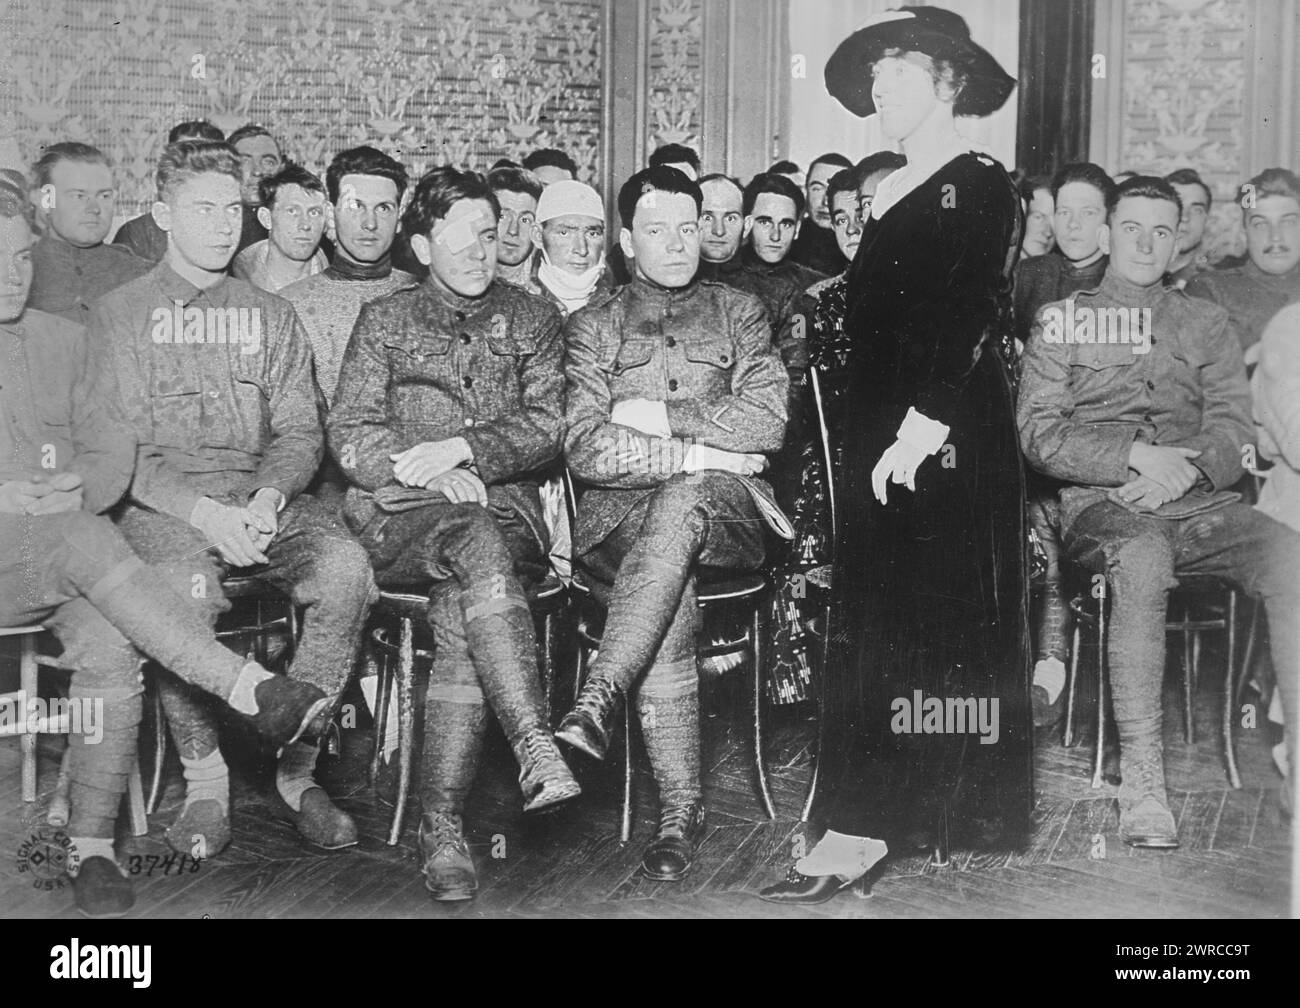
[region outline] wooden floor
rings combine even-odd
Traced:
[[[1114,787],[1091,790],[1088,744],[1066,750],[1056,737],[1039,736],[1035,833],[1026,851],[989,856],[957,851],[948,868],[935,868],[924,851],[893,863],[866,901],[844,894],[819,907],[785,910],[758,901],[753,893],[781,876],[804,829],[797,821],[809,770],[814,724],[800,712],[785,711],[772,733],[769,757],[779,818],[772,823],[761,814],[751,780],[745,719],[724,714],[705,722],[706,799],[711,820],[694,871],[684,883],[654,883],[638,876],[639,856],[652,831],[652,789],[645,765],[638,763],[636,816],[632,844],[617,843],[616,768],[587,764],[579,768],[586,792],[573,807],[547,815],[523,817],[510,752],[499,738],[490,746],[466,817],[482,886],[475,901],[437,905],[426,896],[416,861],[413,808],[400,846],[385,846],[389,811],[375,800],[365,778],[371,733],[362,727],[344,732],[342,757],[325,765],[323,781],[362,829],[360,846],[328,855],[305,848],[291,826],[278,821],[266,794],[272,785],[268,761],[256,758],[234,768],[234,843],[194,873],[136,878],[137,917],[784,917],[1280,917],[1288,908],[1289,833],[1278,811],[1279,776],[1271,763],[1264,729],[1243,730],[1238,747],[1245,787],[1228,788],[1216,728],[1220,706],[1208,683],[1197,701],[1198,743],[1185,744],[1173,685],[1166,696],[1167,775],[1182,846],[1177,852],[1134,851],[1119,841]],[[17,868],[17,850],[43,815],[57,771],[58,739],[43,740],[37,804],[21,802],[17,739],[2,739],[0,757],[0,917],[75,917],[68,888],[39,892]],[[168,791],[146,837],[122,841],[125,853],[165,855],[164,831],[179,810],[182,781],[173,755],[168,764]]]

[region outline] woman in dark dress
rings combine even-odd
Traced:
[[[777,902],[821,902],[864,875],[889,853],[901,854],[934,839],[936,826],[951,821],[954,835],[976,846],[1024,842],[1032,805],[1032,759],[1028,685],[1022,471],[1008,371],[998,348],[1010,334],[1010,269],[1020,229],[1017,190],[997,161],[971,152],[954,128],[953,115],[987,115],[1003,104],[1015,83],[986,51],[972,43],[964,20],[937,7],[896,10],[843,42],[826,67],[829,92],[859,116],[879,111],[885,134],[898,139],[909,163],[880,183],[850,272],[846,329],[854,343],[845,402],[841,512],[819,754],[819,788],[812,819],[827,829],[817,845],[762,897]]]

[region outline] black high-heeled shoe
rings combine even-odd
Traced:
[[[846,881],[837,875],[821,876],[805,876],[792,866],[783,881],[759,891],[759,898],[766,902],[809,905],[827,902],[839,892],[851,888],[859,898],[868,898],[871,894],[870,873],[858,878]]]

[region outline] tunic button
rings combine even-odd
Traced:
[[[669,391],[676,391],[678,388],[678,381],[675,379],[670,379],[668,383],[668,387]]]
[[[728,362],[728,355],[724,353],[720,355],[720,360],[723,364]]]
[[[473,377],[466,376],[463,380],[463,384],[464,388],[468,389],[472,387],[473,383]]]
[[[464,311],[457,310],[455,313],[455,318],[459,321],[463,321],[467,317]]]
[[[213,390],[208,393],[210,398],[216,399],[219,395],[218,391]]]
[[[461,333],[460,338],[461,342],[466,345],[470,344],[472,340],[468,333]]]
[[[1155,386],[1154,382],[1149,379],[1146,383],[1147,388],[1150,390],[1154,390]]]
[[[475,424],[474,418],[464,418],[464,427],[468,428],[472,428]]]
[[[676,346],[676,339],[670,336],[666,340],[666,345],[671,348]]]

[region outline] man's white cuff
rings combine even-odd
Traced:
[[[950,430],[949,426],[927,417],[919,412],[913,406],[908,412],[896,434],[897,438],[928,456],[934,454],[945,444]]]

